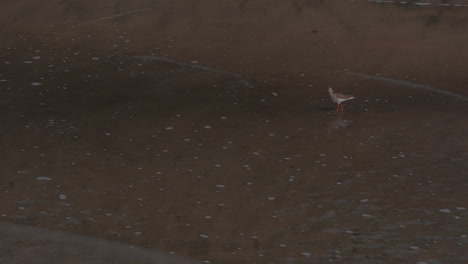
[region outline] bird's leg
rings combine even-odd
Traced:
[[[336,111],[340,111],[340,104],[338,104]]]
[[[344,112],[344,104],[340,104],[342,112],[343,110]]]

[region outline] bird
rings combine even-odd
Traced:
[[[353,99],[355,99],[355,97],[350,95],[346,95],[338,93],[337,93],[330,87],[329,86],[328,90],[332,101],[338,104],[336,111],[343,111],[344,109],[343,102]]]

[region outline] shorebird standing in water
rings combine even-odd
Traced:
[[[338,104],[336,111],[343,111],[344,109],[344,107],[342,103],[348,100],[354,99],[355,97],[350,95],[346,95],[338,93],[336,93],[330,86],[328,89],[332,101]]]

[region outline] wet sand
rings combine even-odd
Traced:
[[[196,262],[223,263],[467,263],[468,143],[467,103],[468,8],[451,6],[331,1],[188,1],[44,1],[1,1],[0,6],[0,91],[1,119],[0,234],[0,263],[114,263],[126,247],[136,247],[133,260],[121,259],[122,263],[172,263],[180,255]],[[327,93],[327,87],[358,97],[346,103],[344,113],[336,113]],[[105,254],[90,249],[87,239],[103,246]],[[47,243],[47,251],[33,251]],[[44,232],[43,240],[38,240],[36,232]]]

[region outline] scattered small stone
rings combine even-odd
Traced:
[[[44,180],[49,181],[53,179],[49,177],[48,177],[37,177],[36,180]]]

